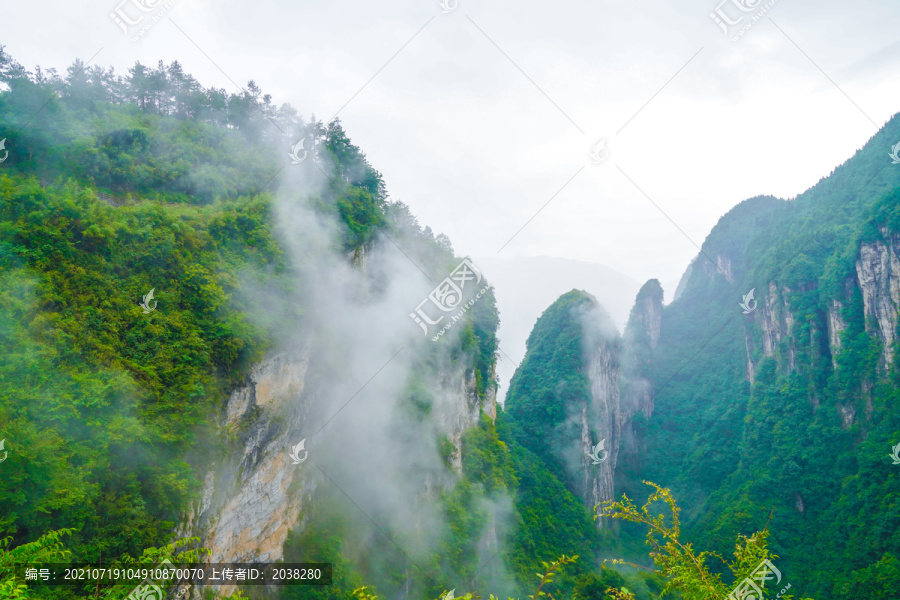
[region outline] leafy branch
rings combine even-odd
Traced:
[[[556,574],[564,565],[572,563],[578,560],[578,555],[570,556],[562,555],[557,560],[550,563],[542,560],[542,565],[545,569],[544,573],[535,573],[540,580],[540,584],[534,595],[529,595],[528,598],[534,600],[546,596],[553,599],[552,595],[546,592],[542,591],[544,586],[553,582]]]
[[[733,561],[728,562],[716,553],[707,551],[695,552],[691,544],[680,542],[681,526],[679,516],[680,511],[669,489],[644,481],[655,490],[648,498],[645,504],[639,508],[626,496],[620,502],[610,501],[598,504],[597,518],[607,517],[639,523],[649,526],[646,542],[652,548],[650,555],[658,569],[658,573],[668,580],[661,594],[677,591],[687,600],[721,600],[730,592],[730,588],[723,582],[718,574],[712,574],[707,567],[708,558],[717,558],[725,564],[734,576],[735,581],[740,581],[749,576],[763,561],[777,559],[767,549],[768,528],[756,532],[749,536],[739,535],[736,542]],[[614,590],[608,591],[618,600],[633,598],[626,589]],[[652,506],[661,501],[668,507],[670,515],[656,514]],[[794,600],[792,595],[783,595],[781,600]],[[612,560],[613,564],[630,564],[620,560]]]

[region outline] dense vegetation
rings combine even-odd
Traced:
[[[63,74],[23,68],[0,48],[0,136],[9,154],[0,169],[0,433],[9,455],[0,468],[0,567],[22,558],[104,562],[200,556],[196,539],[174,545],[176,529],[212,456],[227,451],[228,441],[215,425],[222,400],[260,357],[285,342],[284,333],[316,315],[301,302],[306,284],[299,261],[359,260],[383,244],[398,247],[428,273],[446,274],[459,262],[448,239],[420,226],[405,205],[390,200],[381,177],[337,122],[303,121],[289,105],[278,107],[252,81],[239,94],[203,87],[176,63],[151,68],[137,63],[125,76],[77,62]],[[345,506],[334,488],[319,487],[285,547],[285,560],[333,562],[334,586],[283,589],[284,600],[440,596],[452,580],[471,591],[533,593],[536,574],[555,593],[581,600],[658,597],[664,585],[690,599],[698,580],[717,594],[761,556],[778,555],[778,565],[803,596],[894,600],[900,581],[900,471],[890,465],[886,451],[900,440],[900,350],[891,364],[881,364],[882,346],[862,312],[862,297],[852,281],[860,244],[900,230],[900,173],[891,167],[885,151],[900,135],[897,117],[852,159],[791,203],[764,196],[741,203],[718,223],[686,277],[681,296],[665,309],[659,344],[652,352],[627,334],[622,350],[629,377],[647,377],[655,394],[653,417],[634,416],[632,444],[621,447],[616,492],[666,502],[676,496],[686,511],[679,537],[722,557],[740,550],[734,562],[714,561],[686,574],[694,555],[679,546],[655,547],[657,574],[608,567],[608,560],[622,555],[649,569],[639,524],[675,531],[625,500],[609,514],[630,522],[599,531],[557,449],[577,434],[566,410],[590,395],[584,360],[586,313],[598,311],[594,299],[573,290],[546,310],[528,340],[528,354],[511,382],[506,409],[465,432],[458,448],[448,439],[438,440],[450,484],[431,487],[427,496],[443,523],[435,545],[410,557],[390,535]],[[479,402],[493,393],[498,314],[490,292],[468,312],[452,341],[419,352],[400,400],[416,430],[399,434],[424,435],[437,401],[434,382],[447,374],[447,365],[464,365]],[[297,256],[288,251],[275,217],[276,192],[338,223],[331,257]],[[742,316],[736,301],[753,287],[762,308],[771,281],[776,302],[787,302],[793,318],[792,334],[779,339],[773,357],[762,354],[761,313]],[[0,576],[0,597],[120,598],[127,589],[29,591]],[[313,192],[279,188],[289,148],[302,138],[309,159],[294,170],[320,182]],[[827,338],[827,312],[837,299],[844,322],[840,353],[832,356]],[[649,494],[642,478],[673,489]],[[152,288],[151,313],[139,306]],[[640,294],[660,294],[659,286],[647,284]],[[747,380],[749,350],[755,381]]]
[[[315,193],[298,199],[340,224],[334,250],[352,260],[365,248],[377,248],[384,233],[434,273],[448,272],[458,262],[447,239],[420,227],[404,205],[389,200],[381,178],[336,121],[304,123],[288,105],[276,109],[252,82],[239,95],[202,87],[176,63],[151,69],[137,63],[125,77],[77,62],[63,75],[24,68],[0,49],[0,135],[9,154],[0,171],[0,333],[5,352],[0,365],[0,437],[9,453],[0,480],[0,535],[10,549],[25,548],[49,532],[65,530],[66,560],[98,563],[152,556],[169,543],[189,501],[197,496],[206,463],[228,443],[214,425],[222,400],[248,369],[308,315],[302,303],[303,272],[284,248],[273,213],[277,177],[287,161],[287,149],[302,137],[311,159],[299,166],[323,180]],[[497,315],[489,293],[464,321],[454,355],[469,359],[481,398],[491,391]],[[53,592],[56,598],[87,593],[69,588]],[[153,290],[149,314],[138,305]]]
[[[900,439],[899,365],[881,365],[882,344],[863,315],[861,293],[854,279],[860,244],[878,239],[884,226],[897,234],[900,174],[885,155],[900,135],[900,120],[896,116],[857,155],[790,203],[765,196],[744,201],[718,222],[686,277],[681,295],[664,310],[660,342],[643,374],[651,380],[656,397],[653,417],[637,426],[641,434],[635,447],[624,448],[616,488],[638,499],[645,493],[637,483],[642,477],[672,488],[686,510],[685,531],[689,540],[724,554],[736,535],[771,527],[771,544],[787,577],[806,595],[843,600],[856,597],[893,600],[900,585],[897,557],[900,553],[900,474],[886,455]],[[784,328],[785,302],[794,320],[790,334],[778,339],[773,357],[763,354],[763,315],[776,313]],[[827,311],[837,302],[846,327],[841,335],[841,351],[833,357],[828,340]],[[746,317],[736,303],[753,287],[759,307]],[[754,383],[748,381],[748,350],[754,365]],[[769,307],[770,281],[774,304]]]
[[[603,560],[620,555],[621,547],[608,530],[601,534],[594,521],[592,507],[585,505],[583,486],[566,463],[566,450],[581,445],[581,427],[572,410],[588,405],[591,392],[586,370],[586,351],[591,344],[587,337],[600,334],[612,348],[618,348],[619,340],[610,321],[591,295],[574,290],[563,295],[542,313],[528,339],[526,356],[512,378],[503,413],[498,416],[498,429],[512,456],[519,485],[515,499],[515,507],[521,519],[513,539],[511,560],[522,583],[527,583],[530,566],[537,561],[547,561],[560,554],[578,554],[580,562],[569,567],[559,583],[561,590],[579,598],[611,599],[605,589],[623,585],[626,580],[621,574],[603,565]],[[643,600],[659,590],[659,584],[641,575],[627,577],[627,588]]]

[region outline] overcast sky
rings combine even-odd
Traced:
[[[0,43],[25,66],[63,69],[77,56],[94,62],[124,71],[135,62],[179,61],[205,85],[232,89],[253,79],[279,103],[289,102],[303,114],[326,120],[338,112],[349,134],[383,174],[391,196],[410,205],[422,224],[449,235],[457,253],[508,258],[544,255],[603,263],[637,280],[678,278],[718,218],[742,199],[765,193],[791,199],[852,155],[900,106],[900,2],[779,0],[735,43],[709,18],[719,0],[609,0],[538,2],[531,0],[444,0],[457,7],[444,14],[438,0],[353,1],[297,0],[180,0],[137,42],[130,41],[109,16],[122,0],[0,2]],[[732,35],[767,4],[745,13],[729,0],[720,9],[730,20],[745,16]],[[607,160],[595,165],[589,155],[592,146],[607,137]],[[131,17],[140,14],[131,1],[153,5],[159,0],[128,0],[120,9]]]

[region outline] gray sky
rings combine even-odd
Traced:
[[[539,2],[531,0],[459,1],[454,11],[443,14],[438,0],[380,2],[305,0],[180,0],[137,42],[130,41],[109,17],[121,0],[2,2],[0,40],[23,65],[64,68],[76,57],[87,59],[103,48],[93,61],[123,71],[135,61],[178,60],[205,85],[235,89],[229,78],[242,85],[252,78],[279,103],[289,102],[303,114],[328,119],[339,111],[349,135],[383,174],[392,197],[408,203],[422,224],[449,235],[458,254],[493,255],[533,218],[502,250],[501,259],[543,255],[603,263],[641,282],[649,278],[676,280],[697,251],[689,238],[699,245],[720,216],[741,200],[761,193],[793,198],[852,155],[900,106],[900,2],[857,0],[853,2],[778,0],[738,42],[731,42],[709,16],[720,0],[642,1],[610,0]],[[608,138],[609,158],[598,165],[589,160],[590,149],[600,138]],[[721,8],[732,20],[743,14],[745,24],[765,3],[744,14],[729,0]],[[122,8],[129,15],[139,14],[129,0]]]

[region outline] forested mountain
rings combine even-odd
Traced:
[[[336,122],[305,122],[287,106],[276,108],[251,82],[241,95],[201,87],[175,63],[153,69],[137,64],[125,77],[77,62],[63,75],[27,69],[0,53],[0,137],[6,146],[0,173],[0,253],[2,260],[0,420],[7,453],[0,480],[0,526],[5,550],[1,563],[41,559],[105,564],[196,557],[219,560],[279,560],[289,529],[306,536],[324,527],[315,561],[330,559],[331,535],[359,517],[358,506],[379,519],[408,505],[402,498],[379,508],[366,502],[386,502],[394,481],[373,482],[335,516],[316,512],[330,501],[328,476],[353,475],[353,468],[326,459],[330,451],[356,447],[345,428],[367,416],[366,393],[386,422],[370,422],[368,433],[393,444],[394,454],[382,460],[396,477],[413,481],[409,502],[434,499],[432,537],[415,558],[434,569],[426,578],[429,596],[450,588],[441,573],[475,573],[485,514],[479,503],[492,489],[490,480],[473,487],[461,473],[461,433],[478,426],[481,410],[493,414],[496,311],[489,288],[438,345],[425,340],[407,313],[459,263],[446,237],[421,228],[405,206],[389,200],[380,176]],[[390,534],[376,528],[372,533],[392,551],[368,571],[365,564],[338,564],[330,594],[344,598],[352,591],[341,584],[362,576],[381,594],[410,585],[415,570]],[[126,597],[129,587],[100,586],[28,589],[4,573],[0,597]],[[302,438],[309,449],[310,461],[297,469],[286,456]],[[460,550],[431,561],[439,545],[451,543]],[[371,451],[355,465],[374,474]],[[484,444],[491,444],[492,421],[487,419]],[[413,537],[426,527],[419,522],[407,534]]]
[[[801,596],[894,600],[900,588],[900,468],[890,455],[900,442],[900,365],[897,346],[900,303],[900,171],[889,155],[900,134],[900,117],[894,117],[863,149],[808,191],[791,201],[762,196],[742,202],[721,219],[684,275],[676,300],[664,308],[661,285],[653,279],[640,290],[622,339],[610,336],[605,344],[586,345],[579,339],[592,327],[607,327],[604,316],[580,322],[569,309],[567,320],[554,316],[573,302],[591,303],[581,292],[566,294],[547,310],[529,339],[529,353],[512,382],[506,413],[528,433],[523,440],[586,507],[624,496],[642,501],[651,493],[644,480],[670,488],[684,513],[682,540],[724,558],[707,560],[711,572],[727,585],[733,580],[725,565],[739,535],[768,530],[768,546],[783,576]],[[598,467],[575,460],[603,437],[609,457],[598,469],[613,468],[614,478],[599,495],[585,494],[577,476],[593,477]],[[642,529],[616,521],[612,525],[620,551],[645,565]]]
[[[77,62],[62,75],[19,65],[0,48],[0,279],[0,435],[7,455],[0,465],[0,598],[127,598],[129,586],[48,587],[15,581],[6,567],[29,560],[153,565],[162,560],[331,562],[333,585],[215,590],[220,596],[323,600],[436,598],[453,589],[458,597],[546,593],[581,600],[655,599],[667,584],[685,599],[722,597],[769,551],[795,597],[895,599],[900,585],[900,470],[887,455],[900,441],[898,314],[900,306],[900,173],[886,154],[900,136],[900,120],[895,118],[849,161],[793,201],[760,196],[740,204],[719,221],[685,275],[676,300],[664,307],[661,286],[653,279],[639,290],[627,326],[620,335],[597,300],[581,290],[562,295],[538,319],[502,409],[496,399],[497,310],[488,279],[388,194],[381,176],[337,122],[304,121],[287,105],[278,107],[251,82],[238,95],[202,86],[176,64],[136,65],[125,75]],[[665,518],[655,524],[689,546],[653,547],[656,572],[642,540],[648,523],[617,498],[647,499],[646,480],[669,488],[684,511],[680,524]],[[437,335],[418,308],[426,301],[460,308]],[[662,509],[668,496],[659,491],[648,511]],[[720,555],[703,554],[693,574],[694,546]],[[185,591],[198,600],[214,590]]]
[[[648,479],[673,488],[686,509],[688,535],[700,545],[724,554],[737,533],[770,525],[772,550],[780,556],[781,571],[805,594],[825,598],[895,598],[900,587],[900,471],[888,455],[900,441],[899,373],[896,348],[899,300],[900,171],[888,155],[900,136],[900,117],[896,116],[850,159],[793,201],[761,197],[742,202],[720,220],[685,275],[680,296],[662,311],[659,341],[642,373],[652,384],[653,416],[639,424],[635,443],[623,449],[619,491],[639,495],[633,480]]]

